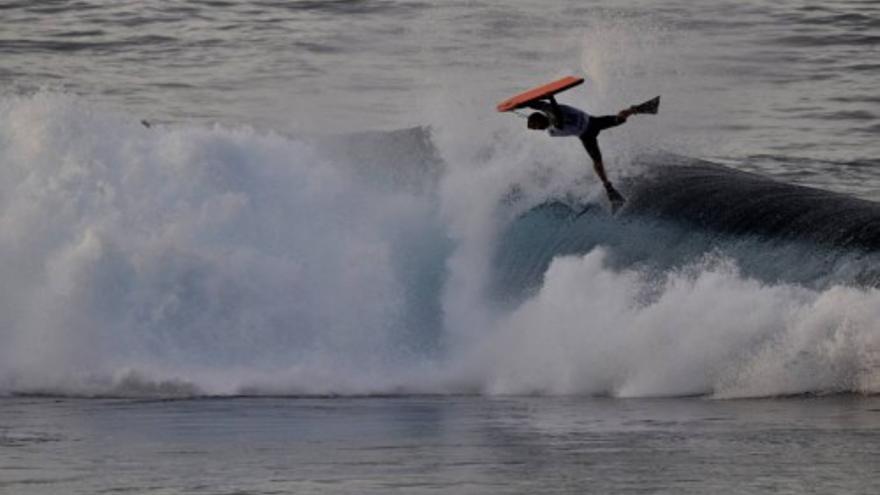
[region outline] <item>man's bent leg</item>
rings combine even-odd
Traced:
[[[595,134],[583,134],[580,138],[587,152],[592,159],[595,172],[602,182],[606,190],[610,202],[614,211],[622,205],[625,200],[620,193],[616,191],[612,184],[608,179],[605,171],[601,153],[597,141]]]
[[[579,136],[588,154],[592,159],[595,172],[605,186],[611,183],[608,179],[604,169],[601,152],[598,146],[597,140],[595,135],[585,135]]]
[[[594,131],[597,135],[600,131],[623,124],[626,120],[626,118],[622,118],[618,115],[607,115],[605,116],[594,116],[590,117],[588,131]]]

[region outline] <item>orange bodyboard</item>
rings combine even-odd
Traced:
[[[539,86],[516,95],[498,104],[496,109],[500,112],[504,112],[512,110],[521,106],[526,103],[553,95],[579,85],[584,82],[583,78],[568,76],[552,82]]]

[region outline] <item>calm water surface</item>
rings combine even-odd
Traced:
[[[634,400],[555,398],[402,397],[337,399],[218,399],[167,401],[122,400],[4,399],[0,404],[0,466],[4,493],[29,494],[74,493],[388,493],[754,493],[873,493],[878,480],[877,463],[880,447],[880,399],[849,397],[806,399],[717,401],[697,399],[638,399]]]

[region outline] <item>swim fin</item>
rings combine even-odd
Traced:
[[[631,108],[635,114],[657,114],[658,112],[660,100],[660,95],[654,98],[637,105],[632,106]]]
[[[611,207],[612,214],[616,213],[625,203],[625,199],[609,182],[606,186],[606,191]]]

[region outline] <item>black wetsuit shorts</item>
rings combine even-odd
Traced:
[[[579,136],[587,152],[594,161],[602,161],[602,156],[597,141],[598,134],[603,130],[623,124],[624,120],[619,118],[615,115],[608,115],[604,116],[591,116],[587,125],[587,129]]]

